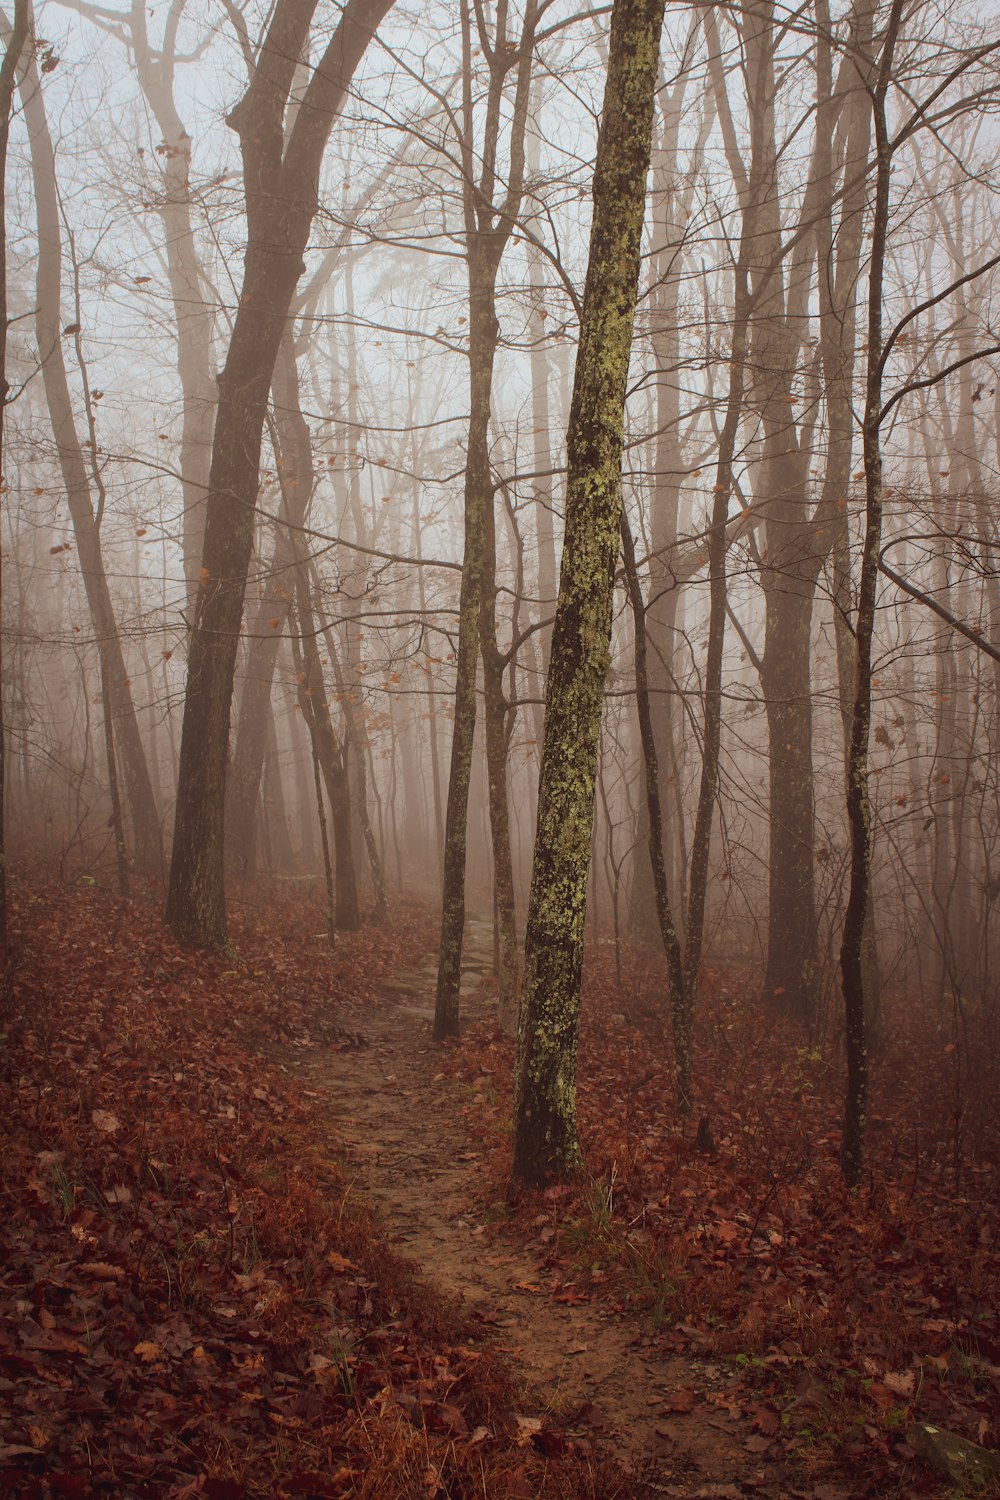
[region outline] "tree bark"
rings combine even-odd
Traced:
[[[881,445],[883,349],[883,294],[893,148],[887,131],[886,102],[896,42],[901,24],[904,0],[892,0],[872,102],[876,162],[868,293],[868,343],[863,442],[866,494],[866,516],[855,637],[855,685],[848,764],[847,808],[851,853],[849,894],[842,935],[840,958],[845,1015],[848,1071],[840,1161],[847,1186],[858,1187],[862,1177],[868,1093],[868,1052],[863,963],[863,936],[870,897],[872,829],[868,782],[869,739],[871,718],[871,664],[882,528],[883,490]]]
[[[281,452],[279,520],[266,582],[253,618],[236,727],[235,749],[226,787],[225,826],[226,856],[228,868],[246,878],[253,875],[256,858],[256,813],[266,750],[267,724],[279,646],[290,611],[294,591],[295,529],[305,525],[315,484],[310,435],[302,413],[296,355],[291,330],[285,330],[271,382],[276,412],[274,423]]]
[[[162,854],[159,820],[135,709],[116,614],[107,579],[85,454],[77,431],[62,345],[63,327],[61,314],[62,242],[54,152],[46,115],[39,72],[33,53],[28,52],[19,85],[30,139],[32,179],[35,193],[38,233],[35,323],[43,385],[68,504],[93,628],[104,658],[116,740],[119,750],[133,832],[135,865],[145,873],[160,874]]]
[[[317,0],[278,0],[248,91],[228,120],[240,138],[244,167],[248,236],[243,281],[227,361],[219,379],[219,401],[205,514],[205,532],[198,604],[190,645],[172,857],[166,919],[179,938],[210,949],[223,948],[226,939],[223,826],[230,711],[237,646],[253,538],[261,442],[272,375],[318,203],[319,175],[326,144],[358,64],[393,0],[350,0],[307,86],[286,143],[283,125],[292,82],[303,51]]]
[[[622,512],[621,477],[625,399],[635,310],[664,0],[615,0],[611,21],[609,62],[593,189],[594,211],[569,428],[566,528],[547,688],[538,817],[526,934],[524,991],[514,1118],[514,1175],[532,1187],[578,1168],[581,1159],[576,1126],[576,1070],[588,868],[591,856],[598,747],[605,679],[609,665],[614,579]]]
[[[520,208],[524,170],[524,142],[534,34],[535,0],[528,0],[518,49],[510,48],[506,34],[507,4],[502,0],[497,12],[495,46],[485,48],[490,60],[490,79],[485,113],[482,169],[474,174],[471,30],[468,3],[462,9],[463,81],[463,203],[469,287],[470,412],[464,490],[464,560],[460,594],[454,722],[445,828],[441,937],[435,1005],[434,1036],[438,1039],[457,1034],[464,925],[468,802],[475,731],[477,669],[481,649],[487,653],[489,796],[496,880],[501,884],[504,930],[500,956],[502,1003],[512,1009],[517,984],[516,953],[505,760],[497,758],[503,735],[502,667],[497,656],[495,606],[495,525],[487,513],[495,504],[488,443],[494,365],[500,330],[495,307],[496,275]],[[496,165],[506,76],[516,61],[517,75],[511,130],[508,190],[500,207],[495,205]]]
[[[28,36],[29,24],[29,0],[15,0],[13,23],[5,36],[3,60],[0,66],[0,483],[4,480],[4,445],[6,408],[10,391],[7,375],[7,345],[8,323],[6,206],[6,173],[11,115],[20,59]],[[5,806],[6,755],[6,727],[3,709],[3,687],[5,676],[0,656],[0,961],[6,958],[8,930]],[[0,613],[2,613],[2,555],[0,555]]]

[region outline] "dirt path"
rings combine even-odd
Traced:
[[[658,1353],[654,1329],[640,1316],[594,1302],[569,1305],[553,1301],[536,1257],[489,1231],[476,1214],[478,1153],[471,1148],[461,1121],[462,1087],[440,1072],[441,1053],[430,1037],[436,966],[430,961],[384,985],[385,1003],[350,1020],[368,1046],[287,1056],[306,1089],[325,1100],[338,1150],[359,1168],[359,1183],[386,1223],[394,1245],[418,1264],[423,1275],[483,1323],[531,1385],[535,1403],[525,1414],[567,1423],[652,1477],[656,1488],[668,1496],[728,1500],[747,1495],[788,1495],[773,1467],[764,1470],[753,1450],[750,1424],[713,1402],[731,1381],[728,1372],[709,1362]],[[464,1021],[485,1014],[480,980],[492,966],[491,927],[473,918],[468,922],[461,1006]],[[693,1389],[700,1395],[691,1413],[672,1413],[664,1403],[677,1391]]]

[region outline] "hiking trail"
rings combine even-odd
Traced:
[[[485,1223],[477,1179],[481,1154],[467,1136],[460,1108],[477,1094],[442,1072],[443,1049],[431,1039],[437,959],[433,956],[383,982],[381,1003],[365,1008],[338,1001],[340,1015],[367,1044],[340,1050],[283,1051],[282,1063],[299,1076],[306,1091],[320,1100],[331,1130],[331,1151],[359,1171],[358,1185],[386,1226],[393,1247],[415,1263],[421,1277],[462,1308],[528,1383],[532,1401],[522,1413],[589,1441],[650,1481],[655,1491],[680,1500],[737,1500],[746,1495],[774,1497],[791,1495],[783,1469],[754,1453],[751,1424],[741,1412],[728,1410],[721,1395],[732,1382],[732,1372],[709,1357],[681,1356],[660,1349],[651,1317],[597,1300],[566,1304],[552,1300],[538,1256]],[[478,918],[466,918],[461,999],[462,1024],[493,1016],[493,1002],[481,984],[493,969],[492,925]],[[672,1412],[665,1404],[674,1393],[695,1389],[700,1397],[690,1412]]]

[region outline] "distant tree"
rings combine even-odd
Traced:
[[[591,860],[599,733],[610,645],[614,583],[622,510],[621,475],[625,402],[636,302],[664,0],[615,0],[611,20],[608,71],[593,183],[594,210],[569,427],[566,528],[547,687],[537,827],[527,925],[514,1132],[514,1172],[529,1186],[574,1170],[580,1161],[576,1124],[576,1071],[588,868]]]
[[[500,1011],[509,1019],[514,1010],[517,964],[508,810],[503,663],[496,642],[496,578],[495,497],[489,445],[494,368],[501,330],[496,309],[496,284],[501,261],[520,212],[524,181],[525,141],[537,8],[534,0],[528,0],[519,39],[512,45],[507,33],[508,8],[505,0],[498,5],[494,35],[490,37],[482,9],[477,6],[478,41],[489,66],[481,161],[476,168],[470,0],[462,0],[463,83],[460,143],[464,237],[469,283],[470,416],[464,490],[464,563],[460,598],[454,722],[445,827],[442,928],[435,1011],[434,1035],[440,1038],[457,1033],[464,923],[468,805],[475,728],[478,663],[483,662],[489,798],[500,931]],[[498,191],[498,164],[505,97],[511,72],[515,78],[506,190]]]
[[[101,530],[104,507],[99,485],[94,503],[94,443],[89,430],[87,450],[78,432],[64,350],[64,338],[72,336],[81,355],[79,319],[65,323],[62,314],[63,239],[55,153],[48,123],[39,68],[34,50],[28,51],[19,86],[29,135],[37,226],[35,327],[42,381],[73,530],[92,625],[102,659],[102,668],[131,819],[136,865],[146,872],[160,874],[162,859],[160,824],[145,751],[140,733],[120,631],[102,549]],[[93,419],[93,402],[85,400],[88,428]]]

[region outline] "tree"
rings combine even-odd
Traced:
[[[4,420],[10,389],[7,377],[7,332],[8,326],[7,291],[6,176],[10,122],[19,63],[29,30],[29,0],[16,0],[13,22],[6,36],[0,74],[0,479],[4,472]],[[5,778],[5,739],[6,727],[3,710],[3,696],[0,690],[0,958],[6,953],[7,935],[7,882],[4,810]],[[0,600],[2,600],[2,561],[0,561]],[[2,662],[0,664],[0,688],[3,682]]]
[[[488,36],[482,10],[478,6],[479,41],[489,64],[489,77],[481,168],[475,170],[471,19],[468,0],[462,0],[463,85],[461,150],[464,233],[469,283],[469,352],[470,410],[464,492],[464,560],[460,598],[454,723],[445,828],[442,927],[433,1034],[439,1039],[457,1033],[464,923],[468,802],[476,719],[476,690],[479,659],[483,661],[489,795],[500,933],[500,1012],[512,1013],[517,974],[516,940],[508,816],[503,663],[496,641],[495,498],[488,443],[495,360],[501,331],[496,309],[496,283],[501,260],[520,212],[525,164],[525,135],[537,12],[535,0],[529,0],[516,47],[507,40],[507,0],[498,5],[494,38]],[[507,190],[497,205],[497,164],[506,81],[512,69],[516,79],[509,149],[510,163]]]
[[[622,512],[621,477],[625,397],[631,351],[664,0],[615,0],[611,21],[609,60],[593,187],[593,221],[567,441],[568,463],[565,536],[547,686],[537,825],[526,931],[525,974],[514,1121],[514,1172],[521,1182],[533,1186],[576,1169],[581,1161],[576,1126],[576,1066],[588,871],[591,857],[599,731],[610,644],[614,579]]]
[[[286,139],[284,123],[296,70],[300,67],[317,0],[277,0],[246,94],[228,118],[240,139],[246,196],[247,238],[243,281],[226,364],[219,378],[219,399],[205,516],[205,532],[198,605],[191,637],[179,768],[174,839],[166,917],[179,938],[215,950],[226,942],[223,829],[230,710],[237,645],[253,539],[261,444],[271,380],[318,204],[319,174],[329,136],[361,59],[394,0],[349,0],[323,54],[309,78]]]
[[[105,567],[100,531],[103,512],[100,495],[95,509],[91,483],[93,472],[77,430],[63,348],[64,335],[80,339],[79,321],[64,326],[61,311],[62,279],[62,237],[55,154],[47,120],[39,69],[33,53],[29,51],[19,84],[29,133],[38,234],[35,324],[43,386],[71,518],[88,605],[107,683],[107,700],[114,719],[113,734],[119,747],[132,824],[136,865],[148,873],[160,873],[162,858],[160,825],[145,752],[140,734],[118,622]],[[93,406],[87,400],[88,421],[93,421]]]

